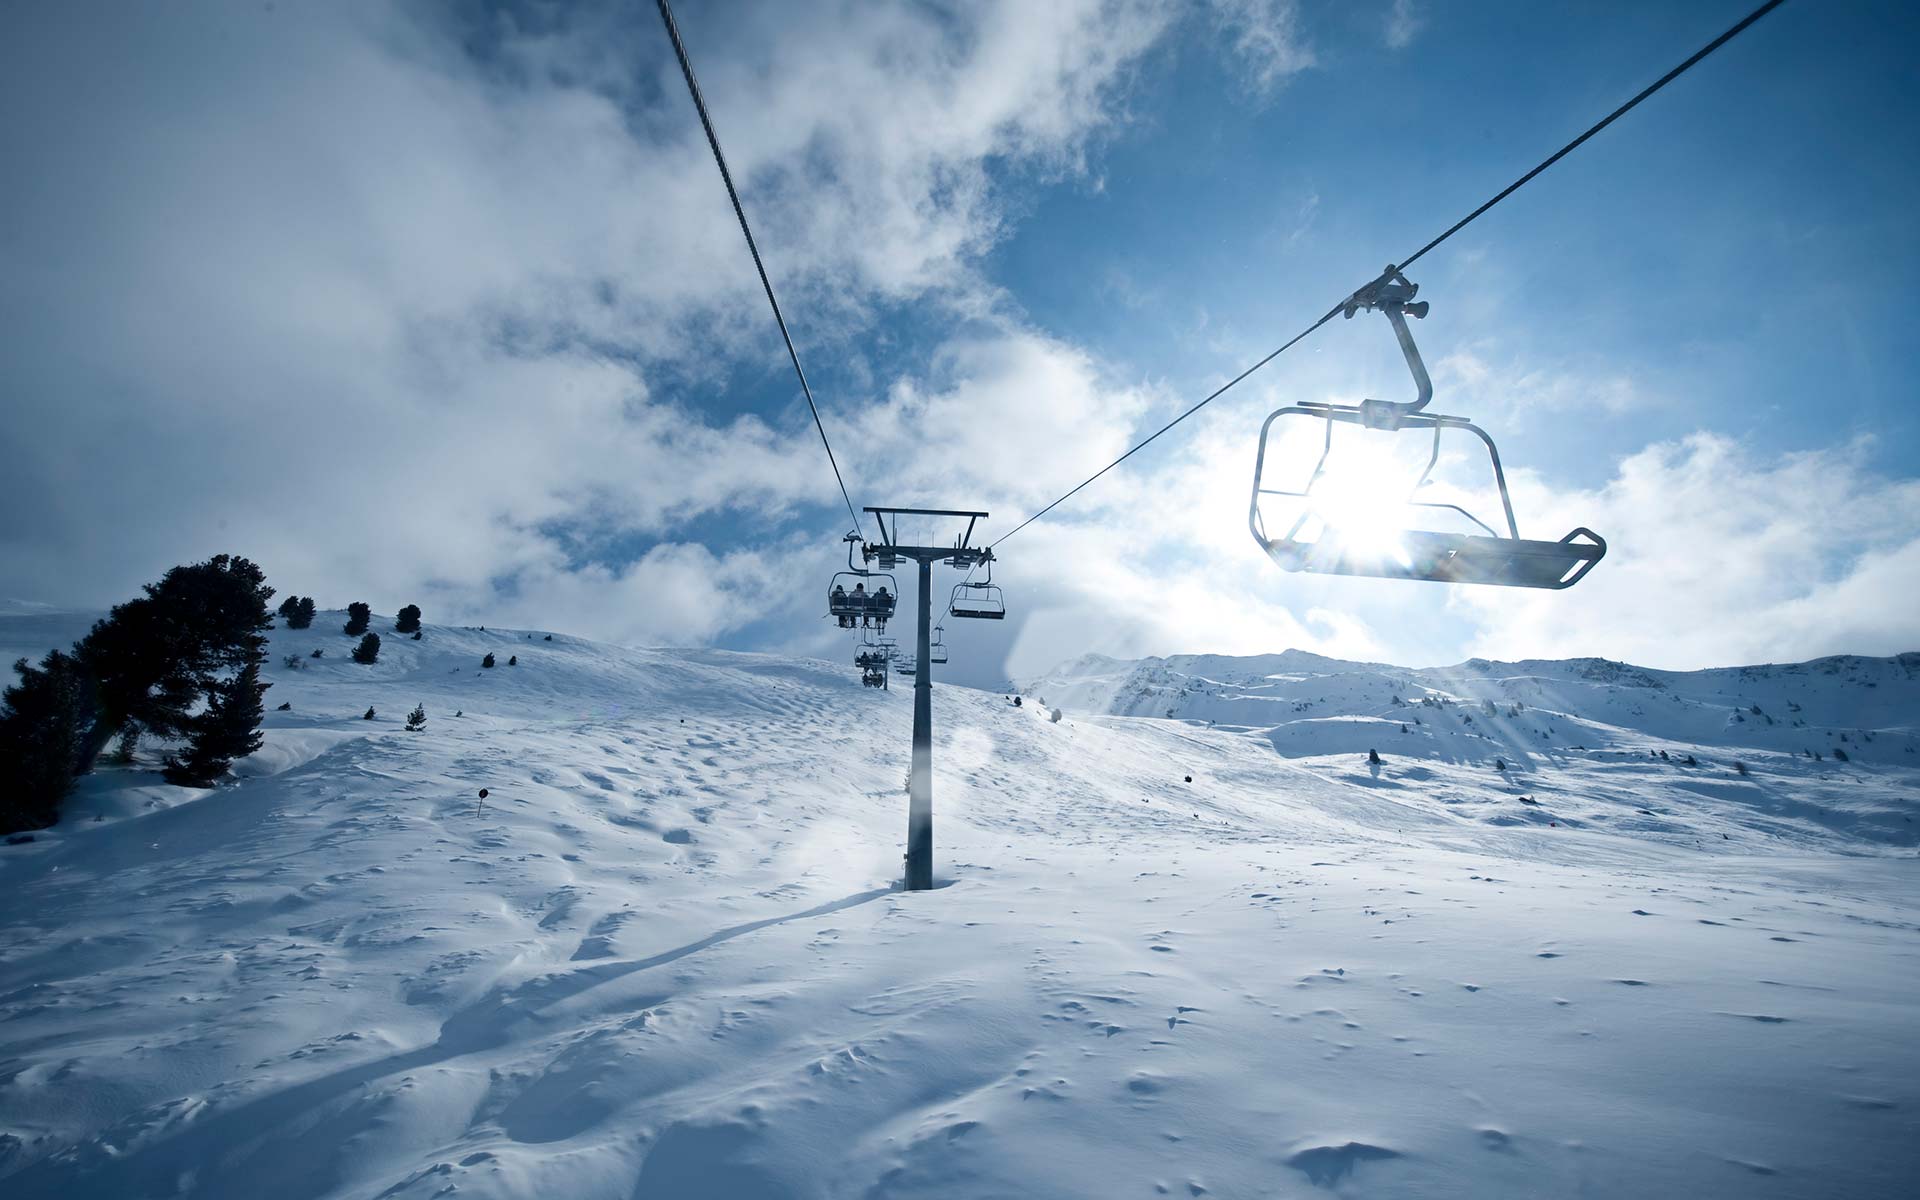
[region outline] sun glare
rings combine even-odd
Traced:
[[[1312,512],[1325,526],[1324,538],[1337,540],[1351,555],[1376,560],[1392,560],[1403,566],[1411,564],[1401,537],[1406,528],[1407,509],[1403,471],[1392,455],[1377,447],[1351,450],[1333,463],[1314,485],[1310,502]]]

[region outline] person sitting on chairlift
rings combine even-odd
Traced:
[[[836,610],[840,610],[846,607],[848,598],[844,586],[836,584],[832,590],[830,597],[830,607]],[[836,612],[838,623],[842,628],[850,628],[854,625],[852,618],[844,612]]]
[[[874,597],[874,606],[883,615],[892,609],[892,598],[885,585],[883,584],[878,587]]]

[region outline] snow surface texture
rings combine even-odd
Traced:
[[[1916,664],[1867,659],[1676,677],[1583,661],[1417,672],[1295,656],[1126,664],[1086,659],[1031,687],[1066,717],[963,688],[936,689],[936,891],[899,894],[910,693],[863,690],[850,666],[721,653],[623,650],[544,633],[428,627],[422,642],[388,635],[376,666],[353,665],[335,612],[274,638],[266,747],[232,784],[203,793],[164,785],[152,757],[89,777],[61,827],[0,851],[0,1195],[24,1197],[725,1197],[1908,1196],[1920,1162],[1920,862],[1914,857]],[[0,617],[6,658],[70,642],[85,622],[56,613]],[[1090,716],[1098,707],[1199,720]]]

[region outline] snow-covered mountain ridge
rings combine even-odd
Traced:
[[[1805,662],[1679,672],[1651,669],[1599,658],[1506,662],[1472,659],[1453,667],[1415,669],[1334,659],[1299,650],[1259,656],[1186,655],[1122,661],[1088,654],[1021,684],[1022,691],[1077,710],[1256,726],[1299,705],[1354,704],[1356,711],[1373,711],[1372,699],[1439,697],[1458,703],[1531,703],[1572,713],[1584,707],[1619,708],[1619,692],[1666,693],[1658,699],[1672,710],[1712,710],[1727,729],[1725,744],[1765,748],[1794,738],[1786,730],[1809,730],[1800,740],[1830,738],[1885,726],[1909,726],[1920,709],[1920,651],[1890,657],[1834,656]],[[1650,725],[1629,726],[1646,734],[1659,732]],[[1642,696],[1627,698],[1628,704],[1650,702]]]
[[[0,1195],[23,1197],[726,1197],[739,1200],[851,1197],[1774,1195],[1903,1196],[1920,1161],[1911,1125],[1920,1105],[1920,890],[1912,844],[1914,715],[1889,667],[1857,711],[1815,695],[1822,673],[1734,723],[1713,691],[1563,679],[1542,664],[1505,676],[1497,721],[1463,689],[1391,667],[1372,675],[1289,654],[1264,672],[1321,681],[1247,703],[1315,706],[1239,727],[1102,715],[1047,686],[1063,722],[970,689],[936,687],[936,891],[898,893],[910,696],[862,689],[850,666],[721,652],[628,650],[543,632],[428,627],[419,643],[390,633],[374,666],[349,663],[340,613],[274,633],[265,747],[224,787],[196,792],[160,782],[155,748],[84,780],[66,821],[27,844],[0,847]],[[1742,743],[1655,741],[1656,729],[1843,731],[1875,734],[1849,762]],[[71,642],[85,619],[36,611],[0,616],[6,660]]]

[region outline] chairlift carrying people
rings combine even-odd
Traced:
[[[1582,526],[1557,541],[1522,539],[1519,534],[1499,454],[1490,436],[1466,418],[1423,412],[1432,395],[1431,383],[1405,319],[1425,317],[1430,305],[1412,300],[1419,288],[1392,265],[1376,280],[1349,298],[1342,310],[1347,319],[1364,310],[1382,312],[1392,324],[1416,386],[1416,398],[1405,403],[1366,399],[1356,406],[1309,402],[1273,411],[1261,427],[1248,524],[1260,547],[1285,570],[1470,584],[1560,589],[1576,584],[1606,555],[1606,541]],[[1338,474],[1334,436],[1336,423],[1375,431],[1432,430],[1432,441],[1425,467],[1399,500],[1397,488],[1378,478],[1351,480],[1359,486],[1348,500],[1335,497],[1327,481]],[[1430,484],[1441,458],[1442,436],[1449,429],[1476,436],[1487,450],[1504,517],[1504,535],[1458,503],[1416,499],[1416,493]],[[1306,483],[1297,489],[1264,486],[1272,427],[1282,417],[1318,420],[1324,424],[1319,456]],[[1262,497],[1287,497],[1297,506],[1297,516],[1277,535],[1268,534]],[[1410,522],[1467,524],[1480,532],[1443,531],[1410,526]]]
[[[832,576],[828,595],[828,610],[841,628],[871,628],[883,631],[886,622],[894,613],[897,602],[897,584],[891,575],[867,570],[853,562],[853,547],[860,539],[856,532],[847,534],[849,568]],[[873,591],[869,592],[867,586],[869,579],[877,583]]]

